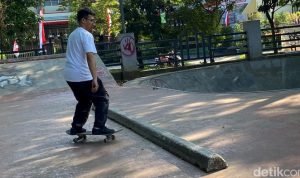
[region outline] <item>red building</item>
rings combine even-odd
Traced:
[[[62,0],[45,0],[45,3],[43,8],[44,10],[44,28],[46,40],[48,41],[49,37],[55,38],[60,36],[61,35],[69,34],[68,33],[68,26],[69,18],[71,14],[68,7],[63,8],[60,4]],[[36,9],[36,13],[39,14],[40,9]]]

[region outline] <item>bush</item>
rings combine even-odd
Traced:
[[[7,59],[5,54],[1,54],[0,59],[0,60],[3,59],[1,60],[6,60]]]

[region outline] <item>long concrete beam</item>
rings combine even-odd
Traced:
[[[198,167],[206,172],[211,172],[216,171],[227,168],[229,166],[224,159],[218,154],[211,151],[207,149],[194,144],[183,139],[171,133],[151,125],[129,118],[126,114],[121,111],[118,111],[114,109],[109,109],[108,117],[112,120],[119,123],[124,126],[130,129],[149,140],[184,160]]]

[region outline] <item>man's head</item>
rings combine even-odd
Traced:
[[[95,13],[88,8],[82,8],[84,9],[80,9],[77,13],[77,20],[80,26],[89,31],[92,32],[92,31],[95,26]]]

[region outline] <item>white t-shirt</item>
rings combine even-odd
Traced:
[[[83,28],[79,27],[73,31],[69,36],[67,45],[66,58],[67,59],[65,65],[64,72],[64,76],[66,81],[75,82],[88,81],[93,79],[90,71],[88,66],[86,53],[90,52],[95,53],[97,53],[96,46],[95,48],[94,38],[92,34]]]

